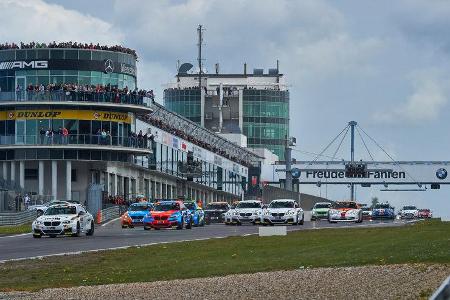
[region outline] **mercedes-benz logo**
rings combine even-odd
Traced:
[[[105,62],[105,73],[109,74],[113,72],[114,70],[114,65],[111,59],[107,59]]]
[[[437,178],[442,180],[446,178],[448,174],[447,170],[445,168],[441,168],[437,170],[436,173]]]

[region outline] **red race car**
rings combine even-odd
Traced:
[[[170,201],[161,201],[155,204],[153,210],[148,213],[143,219],[144,229],[147,230],[153,228],[157,230],[161,228],[170,228],[175,227],[178,229],[184,229],[182,228],[191,229],[192,227],[192,218],[190,210],[186,207],[182,201],[168,200]]]
[[[432,213],[430,209],[420,209],[418,212],[418,218],[432,218]]]

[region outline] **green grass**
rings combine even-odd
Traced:
[[[418,223],[412,226],[381,228],[325,229],[292,232],[285,236],[265,237],[251,236],[167,244],[110,251],[73,256],[47,258],[40,260],[30,260],[5,263],[0,265],[0,290],[35,290],[50,287],[61,287],[115,283],[137,282],[226,275],[231,274],[316,267],[351,266],[408,263],[450,263],[450,222],[429,221]]]
[[[10,226],[0,226],[0,235],[8,235],[26,233],[30,233],[31,231],[31,224],[22,224],[24,225]]]

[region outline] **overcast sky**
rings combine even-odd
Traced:
[[[41,41],[68,41],[97,42],[111,44],[120,43],[136,50],[139,56],[139,87],[156,90],[157,96],[161,100],[163,84],[174,80],[177,59],[183,62],[194,62],[197,54],[196,28],[200,23],[206,27],[204,53],[208,70],[212,71],[215,63],[219,61],[222,72],[242,72],[244,62],[248,62],[250,68],[274,68],[279,58],[281,72],[285,74],[291,87],[291,134],[297,137],[298,149],[303,151],[318,152],[351,120],[355,120],[397,160],[449,160],[450,139],[449,98],[450,61],[450,2],[434,0],[380,1],[260,0],[249,1],[233,0],[192,0],[188,1],[88,0],[67,1],[57,0],[0,0],[1,13],[0,42]],[[444,187],[439,191],[412,193],[384,193],[374,189],[358,190],[358,200],[369,203],[371,196],[390,201],[397,207],[409,203],[432,208],[436,213],[450,216],[450,187]],[[334,199],[348,198],[348,189],[329,187],[327,195]],[[369,146],[377,160],[389,160],[373,144]],[[364,159],[368,157],[363,146],[359,142],[356,157]],[[325,188],[308,187],[305,191],[325,195]],[[313,158],[294,151],[296,159],[307,160]],[[348,158],[348,146],[337,156]]]

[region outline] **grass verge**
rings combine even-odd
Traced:
[[[31,224],[28,223],[28,224],[19,225],[15,226],[0,226],[0,236],[3,235],[10,235],[15,234],[30,233],[31,231]]]
[[[255,236],[239,237],[157,245],[63,257],[53,257],[37,260],[10,262],[0,265],[0,291],[23,290],[37,290],[42,288],[165,280],[188,278],[218,276],[233,274],[280,270],[290,270],[305,267],[323,267],[410,263],[450,263],[450,222],[428,221],[405,227],[375,228],[328,229],[291,232],[285,237],[279,236],[262,238]]]

